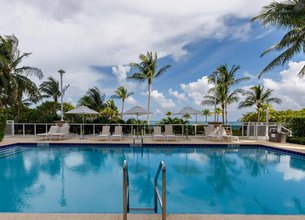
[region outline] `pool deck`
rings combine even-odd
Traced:
[[[35,213],[0,213],[0,220],[19,220],[23,219],[30,220],[99,220],[101,219],[106,220],[122,220],[122,214],[72,214],[49,213],[43,214]],[[167,214],[167,220],[241,220],[294,220],[305,219],[305,216],[299,215],[221,215],[215,214],[211,215],[207,214]],[[121,140],[109,141],[99,140],[95,137],[88,137],[84,140],[81,140],[77,137],[72,137],[68,139],[59,141],[45,141],[39,140],[34,136],[14,136],[12,137],[5,137],[3,141],[0,143],[0,147],[4,145],[22,143],[85,143],[83,144],[91,143],[95,144],[106,143],[132,144],[132,138],[125,138]],[[264,140],[257,140],[241,139],[239,144],[263,145],[298,152],[305,153],[305,146],[301,145],[286,143],[275,143]],[[144,143],[149,144],[213,144],[217,143],[228,144],[233,142],[222,142],[208,141],[201,137],[191,137],[187,140],[179,137],[177,141],[154,141],[148,137],[144,139]],[[161,215],[151,214],[128,214],[128,219],[137,220],[161,220]]]
[[[30,220],[122,220],[122,214],[20,214],[9,213],[5,214],[0,214],[0,220],[19,220],[23,219]],[[264,220],[298,220],[305,219],[305,216],[292,216],[284,215],[286,216],[274,215],[203,215],[199,214],[193,215],[195,214],[167,214],[167,220]],[[129,214],[127,219],[132,220],[161,220],[161,216],[154,214]]]

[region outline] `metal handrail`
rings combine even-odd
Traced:
[[[154,210],[156,214],[158,211],[158,202],[159,202],[162,212],[162,220],[166,220],[166,169],[164,161],[161,161],[156,174],[154,181]],[[162,170],[162,199],[161,197],[158,188],[158,178],[161,172]]]
[[[123,220],[127,220],[127,214],[129,211],[129,180],[128,169],[128,165],[126,160],[124,160],[123,165]]]

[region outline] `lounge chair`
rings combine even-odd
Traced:
[[[165,135],[167,141],[171,138],[175,140],[177,140],[177,136],[173,133],[173,129],[172,125],[165,125],[165,131],[164,135]]]
[[[214,128],[207,126],[208,127],[204,127],[205,135],[205,137],[209,140],[221,140],[221,137],[218,132],[219,128]]]
[[[68,125],[64,125],[58,128],[60,129],[55,133],[54,132],[51,136],[51,138],[55,138],[56,139],[58,138],[60,140],[63,138],[67,138],[69,135],[70,126]]]
[[[115,126],[115,130],[113,135],[111,135],[111,140],[114,138],[119,138],[121,140],[123,136],[122,131],[122,126]]]
[[[239,138],[237,136],[229,135],[227,133],[224,127],[220,127],[218,130],[218,134],[220,135],[222,139],[228,139],[239,142]]]
[[[58,132],[59,128],[58,126],[51,126],[48,132],[44,133],[42,133],[38,134],[38,137],[42,137],[43,139],[45,136],[45,140],[46,140],[54,134]]]
[[[154,126],[153,139],[153,140],[158,139],[163,139],[164,142],[165,139],[165,135],[163,135],[161,131],[161,127],[159,126]]]
[[[110,126],[104,126],[102,127],[102,131],[98,136],[97,135],[98,139],[103,138],[107,139],[111,136],[110,131]]]

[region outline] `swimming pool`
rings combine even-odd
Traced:
[[[122,213],[122,162],[127,159],[129,167],[130,191],[130,204],[134,207],[153,207],[153,180],[160,161],[165,160],[167,172],[167,213],[198,213],[239,214],[305,214],[305,158],[261,147],[220,148],[216,146],[194,147],[162,147],[154,148],[150,147],[136,148],[117,146],[110,147],[82,146],[64,146],[40,147],[28,145],[8,147],[0,150],[0,171],[1,175],[0,184],[0,212],[45,212],[102,213]]]

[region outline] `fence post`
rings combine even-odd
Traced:
[[[36,122],[34,125],[34,134],[36,137]]]
[[[197,132],[197,124],[195,124],[195,132],[194,136],[196,136]]]
[[[23,122],[23,136],[25,136],[25,124]]]
[[[95,124],[93,124],[93,134],[95,137]]]

